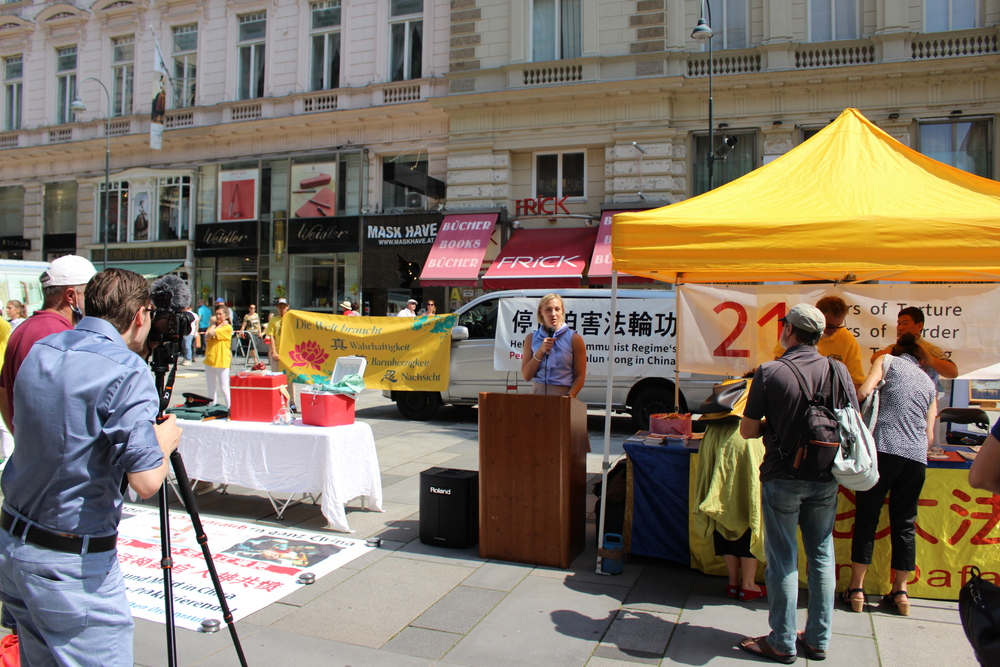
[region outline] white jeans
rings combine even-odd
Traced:
[[[217,368],[209,366],[205,366],[205,370],[207,381],[207,393],[212,402],[222,404],[229,408],[230,405],[230,368]],[[223,401],[218,400],[218,390],[221,389]]]

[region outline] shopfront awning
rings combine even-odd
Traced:
[[[597,232],[596,228],[550,229],[516,230],[497,258],[483,277],[483,286],[490,289],[545,288],[564,288],[579,287],[588,258],[592,253]]]
[[[183,262],[175,262],[112,262],[108,263],[107,268],[120,268],[138,273],[148,280],[155,279],[172,272],[183,266]],[[94,266],[99,270],[104,270],[103,262],[97,261]]]
[[[498,218],[498,213],[476,213],[471,214],[450,214],[444,216],[433,245],[428,255],[419,279],[421,286],[475,286],[478,280],[481,266]]]
[[[611,255],[612,221],[614,215],[633,210],[627,209],[625,210],[606,210],[602,212],[601,220],[588,272],[588,281],[591,285],[611,283],[612,260]],[[623,274],[619,274],[619,284],[653,283],[652,279]]]

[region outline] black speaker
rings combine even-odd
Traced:
[[[420,539],[424,544],[456,548],[466,548],[477,544],[479,527],[478,471],[437,468],[431,468],[420,473]]]

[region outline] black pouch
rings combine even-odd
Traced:
[[[959,595],[959,609],[961,621],[968,639],[981,665],[985,667],[1000,665],[1000,587],[982,579],[980,569],[974,566],[970,570],[971,578],[961,589]]]

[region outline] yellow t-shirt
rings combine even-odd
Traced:
[[[845,328],[840,328],[828,337],[821,338],[817,345],[817,351],[823,356],[832,358],[844,363],[855,385],[863,384],[866,376],[862,369],[860,348],[854,335]],[[780,357],[785,351],[779,342],[776,346],[774,352],[776,357]]]
[[[4,357],[9,337],[12,331],[12,327],[8,321],[0,318],[0,367],[2,367]]]
[[[207,341],[206,352],[204,362],[206,366],[210,366],[216,368],[227,368],[231,365],[232,355],[231,347],[232,343],[233,329],[232,325],[228,323],[215,328],[215,336]]]
[[[279,345],[281,332],[282,320],[282,316],[277,316],[270,319],[265,330],[265,337],[268,337],[275,355],[276,357],[279,352]]]

